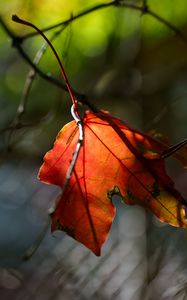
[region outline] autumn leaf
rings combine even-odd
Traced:
[[[186,201],[174,187],[174,183],[166,173],[164,162],[165,158],[172,155],[186,165],[186,150],[181,154],[175,155],[183,143],[170,148],[148,136],[130,128],[121,121],[103,112],[94,113],[86,112],[85,117],[81,120],[77,101],[59,57],[54,47],[42,31],[33,24],[20,18],[14,14],[11,19],[16,22],[33,28],[43,37],[50,47],[60,67],[62,75],[73,104],[72,114],[75,121],[68,123],[59,133],[53,148],[44,156],[44,163],[40,169],[38,177],[42,181],[49,184],[55,184],[61,187],[62,191],[52,214],[52,231],[59,229],[64,231],[93,251],[96,255],[100,255],[101,247],[107,237],[115,215],[115,208],[112,202],[113,195],[119,195],[125,204],[139,204],[149,209],[162,221],[178,227],[187,227],[187,221],[185,211]]]
[[[115,215],[115,208],[112,202],[113,195],[120,195],[123,203],[130,204],[139,204],[149,209],[162,221],[178,227],[186,227],[187,223],[184,206],[185,201],[178,191],[174,187],[174,183],[166,173],[164,163],[164,159],[160,159],[160,155],[165,148],[165,146],[151,137],[141,133],[128,127],[120,120],[108,114],[100,112],[96,114],[90,112],[86,112],[83,122],[84,138],[82,146],[71,177],[68,186],[60,197],[54,213],[51,215],[52,219],[52,231],[59,229],[65,231],[71,236],[93,251],[96,255],[100,255],[100,249],[107,237]],[[53,184],[63,187],[66,177],[67,170],[70,164],[78,139],[78,129],[74,120],[63,127],[59,133],[55,143],[53,149],[46,154],[44,158],[44,163],[41,168],[39,174],[40,180],[49,184]]]

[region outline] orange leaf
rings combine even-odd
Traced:
[[[178,227],[186,227],[187,223],[184,206],[185,201],[177,190],[175,189],[172,181],[166,173],[163,159],[160,159],[160,153],[167,148],[149,136],[141,133],[128,127],[120,120],[108,114],[101,112],[94,114],[90,112],[86,112],[83,122],[84,140],[74,169],[68,185],[60,198],[52,217],[52,230],[60,229],[65,231],[71,236],[82,243],[97,255],[100,255],[100,249],[107,237],[115,215],[115,208],[112,202],[112,196],[116,194],[121,196],[123,202],[127,204],[139,204],[150,209],[160,220]],[[53,184],[63,187],[66,177],[67,170],[70,164],[78,139],[78,129],[74,120],[63,127],[59,133],[55,143],[53,149],[46,154],[44,158],[44,163],[41,168],[39,173],[39,177],[44,183]]]

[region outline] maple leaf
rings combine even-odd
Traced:
[[[127,204],[139,204],[150,209],[160,220],[179,227],[187,227],[187,220],[185,214],[185,208],[187,202],[174,187],[174,183],[165,171],[164,158],[172,155],[187,166],[187,150],[176,152],[186,141],[170,148],[148,136],[130,128],[121,121],[103,112],[93,113],[87,112],[82,121],[78,109],[77,101],[67,77],[63,66],[55,49],[43,32],[33,24],[20,18],[14,14],[11,19],[16,22],[33,28],[42,36],[51,48],[56,58],[73,104],[72,114],[75,121],[68,123],[59,133],[53,148],[44,156],[44,163],[40,169],[38,177],[45,183],[58,185],[63,189],[54,211],[51,215],[52,219],[52,230],[61,229],[93,251],[96,255],[100,255],[100,249],[107,237],[115,215],[115,208],[112,202],[113,195],[120,195],[123,202]]]
[[[96,113],[86,112],[84,119],[82,121],[82,126],[84,133],[84,137],[80,151],[67,186],[60,197],[56,206],[55,211],[51,214],[52,222],[52,231],[59,229],[64,231],[93,251],[96,255],[100,255],[101,247],[107,237],[115,215],[115,208],[112,202],[112,198],[115,194],[121,196],[122,202],[128,204],[139,204],[149,209],[162,221],[178,227],[187,227],[187,220],[185,217],[185,200],[178,191],[174,188],[174,184],[170,177],[166,174],[164,160],[161,156],[163,151],[167,151],[167,147],[158,141],[149,136],[132,129],[125,125],[122,121],[103,112]],[[69,168],[79,137],[78,126],[74,120],[63,127],[59,133],[55,142],[53,149],[46,153],[43,164],[39,172],[39,179],[48,184],[55,184],[63,188],[66,180],[67,170]]]

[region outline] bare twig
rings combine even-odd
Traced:
[[[53,77],[49,74],[45,73],[37,67],[37,61],[32,61],[23,49],[21,43],[28,38],[34,36],[38,34],[37,32],[31,33],[21,37],[13,33],[7,26],[0,16],[0,23],[6,32],[12,39],[12,44],[18,51],[21,56],[32,68],[27,78],[27,80],[23,94],[22,100],[18,108],[16,116],[17,120],[16,125],[17,128],[21,127],[21,122],[19,125],[19,120],[24,112],[27,99],[33,78],[38,74],[42,78],[48,81],[62,89],[67,91],[67,87],[59,80]],[[72,14],[69,19],[43,29],[42,32],[48,31],[56,28],[61,27],[60,31],[62,30],[72,22],[86,15],[96,11],[110,7],[123,7],[139,11],[143,14],[147,14],[151,16],[156,19],[178,35],[184,42],[187,46],[187,39],[179,29],[169,22],[153,11],[148,7],[147,0],[143,0],[141,5],[137,5],[129,3],[123,0],[114,0],[108,3],[99,4],[93,7],[83,11],[74,16]],[[88,106],[92,111],[97,112],[98,110],[94,105],[90,103],[85,95],[81,94],[74,90],[73,92],[78,101],[83,104]],[[4,130],[8,130],[8,126],[7,128]]]
[[[22,260],[26,260],[25,261],[30,259],[37,250],[41,244],[46,235],[48,230],[50,226],[50,220],[48,220],[40,233],[35,241],[26,251],[22,257]]]
[[[22,39],[22,38],[17,36],[10,30],[1,17],[0,18],[0,23],[6,32],[11,38],[13,47],[15,47],[18,51],[21,56],[32,68],[40,77],[52,83],[62,89],[67,91],[67,89],[66,85],[59,80],[53,77],[49,74],[44,73],[43,71],[38,68],[35,64],[29,57],[23,49],[21,45]],[[74,90],[73,89],[74,94],[81,103],[82,103],[82,99],[85,99],[85,95],[83,95]]]
[[[181,39],[187,46],[187,39],[179,29],[171,23],[164,18],[159,15],[150,9],[148,5],[147,6],[147,1],[144,1],[143,5],[141,6],[136,5],[132,4],[125,3],[124,1],[121,1],[121,6],[128,8],[130,8],[142,12],[142,14],[146,14],[151,16],[167,27],[172,31],[178,35]]]
[[[143,4],[141,5],[142,6],[129,3],[123,0],[114,0],[108,3],[99,4],[91,8],[87,9],[68,19],[53,25],[43,28],[42,31],[45,32],[56,28],[60,26],[67,26],[69,23],[74,21],[84,16],[96,11],[104,9],[110,7],[117,7],[121,8],[122,7],[131,9],[139,11],[143,14],[141,15],[147,14],[151,16],[157,20],[162,23],[167,27],[178,35],[183,41],[187,46],[187,39],[183,34],[180,29],[175,26],[167,20],[150,9],[147,3],[147,1],[143,0]],[[21,37],[22,41],[23,41],[29,38],[37,35],[37,33],[36,32],[32,32]]]
[[[187,144],[187,139],[184,139],[184,140],[170,147],[166,150],[162,152],[161,157],[163,159],[164,159],[170,156],[179,150]]]
[[[8,144],[10,143],[10,139],[13,133],[16,129],[20,129],[18,128],[23,125],[21,121],[22,118],[26,110],[27,102],[28,104],[28,99],[32,86],[34,79],[36,78],[37,72],[33,68],[31,69],[30,69],[26,77],[25,83],[21,99],[19,104],[17,110],[15,117],[12,123],[12,130],[10,130]],[[35,56],[33,62],[35,65],[39,65],[38,64],[46,50],[48,46],[49,45],[45,42],[42,46],[38,51]],[[51,39],[51,41],[52,41],[59,36],[58,35],[63,31],[63,28],[60,28],[59,30],[54,33]]]
[[[22,97],[17,110],[16,115],[10,125],[0,130],[0,134],[10,130],[9,141],[11,137],[14,130],[20,129],[24,127],[29,127],[37,124],[24,124],[21,119],[25,111],[26,105],[33,81],[37,75],[60,88],[67,91],[66,85],[59,80],[53,77],[49,74],[44,73],[37,65],[46,48],[46,44],[45,43],[37,53],[33,61],[29,57],[24,50],[21,45],[23,39],[14,34],[9,28],[6,24],[0,16],[0,23],[8,35],[12,40],[12,44],[18,51],[20,55],[32,68],[29,72],[27,76],[23,92]],[[97,112],[98,110],[94,105],[90,103],[85,95],[81,94],[76,91],[72,89],[75,96],[80,103],[89,107],[90,110]],[[52,40],[57,36],[65,29],[63,27],[53,34]]]
[[[143,14],[148,14],[162,23],[179,36],[184,42],[187,46],[187,39],[179,29],[175,26],[159,15],[157,14],[148,7],[147,1],[143,0],[143,2],[141,6],[129,3],[123,0],[113,0],[112,2],[99,4],[93,7],[83,11],[74,16],[73,15],[68,19],[43,29],[40,31],[45,32],[54,29],[61,26],[63,30],[67,26],[72,22],[84,16],[96,11],[104,9],[110,7],[123,7],[139,11]],[[38,34],[37,32],[30,33],[21,37],[14,34],[7,26],[0,17],[0,22],[3,27],[9,36],[11,37],[13,46],[16,47],[20,54],[39,76],[46,80],[63,89],[67,91],[67,87],[60,81],[49,74],[46,74],[39,69],[30,59],[21,46],[21,43],[28,38],[34,36]],[[81,103],[89,106],[92,111],[98,111],[87,99],[85,95],[81,94],[76,91],[73,91],[76,97]]]
[[[18,23],[21,24],[25,25],[34,29],[39,33],[48,44],[52,51],[60,67],[61,73],[66,85],[68,92],[70,96],[76,112],[79,116],[79,114],[77,106],[77,101],[73,91],[72,90],[69,80],[67,76],[63,65],[60,59],[56,50],[53,45],[49,40],[45,34],[36,26],[30,22],[27,21],[18,17],[17,15],[13,15],[12,18],[13,21]]]
[[[82,17],[91,13],[95,11],[96,11],[107,8],[107,7],[116,6],[118,2],[118,1],[115,0],[109,3],[101,4],[100,4],[86,10],[85,10],[74,16],[70,16],[72,17],[68,19],[59,23],[52,25],[42,29],[42,32],[46,32],[59,27],[60,26],[67,26],[69,23],[81,18]],[[32,32],[30,33],[23,36],[22,35],[22,39],[23,41],[31,37],[38,35],[38,33],[34,32]]]

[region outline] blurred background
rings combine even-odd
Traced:
[[[108,239],[103,248],[101,257],[96,257],[86,248],[64,234],[59,232],[52,235],[49,230],[44,234],[48,217],[47,211],[59,191],[57,187],[44,185],[37,180],[37,174],[45,152],[52,147],[55,137],[64,124],[71,120],[70,108],[71,104],[70,98],[66,91],[31,71],[31,66],[21,53],[25,53],[36,64],[39,70],[63,83],[57,63],[50,49],[45,48],[43,39],[38,36],[30,36],[32,29],[11,21],[12,14],[16,14],[20,17],[34,23],[41,29],[69,20],[65,24],[46,31],[47,37],[51,39],[63,63],[72,86],[77,92],[80,99],[85,95],[87,100],[98,108],[109,110],[115,116],[120,118],[132,127],[145,132],[152,130],[163,134],[173,144],[186,138],[187,132],[187,0],[174,0],[122,1],[120,6],[111,5],[103,7],[111,1],[49,0],[36,1],[32,0],[1,0],[0,5],[0,149],[0,289],[1,299],[38,299],[42,300],[59,299],[118,299],[122,300],[163,299],[187,300],[187,230],[174,228],[159,221],[148,212],[138,206],[130,207],[122,205],[118,199],[114,199],[117,210],[117,215]],[[167,163],[168,172],[183,195],[187,197],[186,181],[187,173],[181,166],[169,159]],[[25,255],[29,255],[43,236],[41,245],[30,259],[24,260]],[[77,15],[93,7],[98,8],[75,19]],[[145,13],[146,4],[149,9],[152,13]],[[22,43],[15,37],[23,37]],[[169,23],[164,25],[162,18]]]

